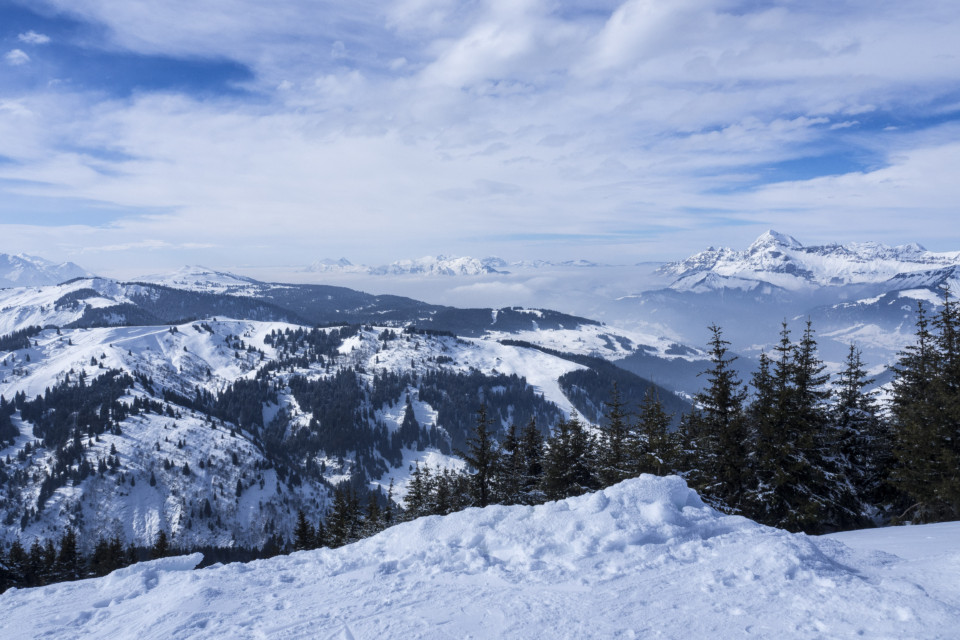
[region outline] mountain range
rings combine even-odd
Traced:
[[[598,266],[597,263],[582,259],[562,261],[558,262],[543,260],[528,260],[509,262],[497,257],[476,258],[447,256],[442,254],[437,256],[426,256],[421,258],[400,260],[384,265],[377,266],[355,265],[345,258],[320,260],[306,267],[303,271],[313,273],[348,273],[384,276],[407,276],[412,275],[435,276],[458,276],[503,275],[511,273],[511,269],[525,270],[558,267],[587,267]]]
[[[818,335],[824,358],[835,363],[841,361],[851,343],[857,345],[878,372],[895,361],[898,352],[912,341],[918,301],[933,309],[942,302],[944,288],[960,291],[960,252],[929,252],[916,243],[893,247],[873,242],[806,246],[791,236],[768,230],[744,250],[710,248],[679,261],[660,266],[657,273],[674,278],[668,286],[620,298],[614,317],[637,316],[650,326],[668,326],[679,340],[693,344],[703,343],[708,325],[718,324],[735,350],[752,357],[774,345],[783,322],[798,333],[809,319]]]

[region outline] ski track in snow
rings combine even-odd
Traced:
[[[960,554],[956,523],[941,530],[919,527],[861,532],[851,548],[839,542],[850,534],[819,538],[784,532],[711,510],[677,477],[642,476],[597,493],[535,507],[491,507],[401,524],[374,537],[340,549],[301,552],[275,559],[191,571],[200,554],[139,564],[98,579],[9,592],[0,597],[5,639],[25,638],[370,638],[955,638],[960,619],[955,572]],[[942,543],[933,555],[945,570],[924,575],[925,565],[881,551],[883,536],[915,542],[926,532]]]

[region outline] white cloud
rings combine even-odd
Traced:
[[[138,92],[133,98],[107,100],[66,83],[54,92],[16,98],[30,118],[0,118],[0,153],[18,161],[0,166],[6,190],[37,198],[78,198],[133,212],[164,210],[164,214],[126,218],[105,230],[97,246],[132,247],[144,237],[157,238],[157,255],[189,234],[198,244],[233,244],[246,254],[306,262],[326,253],[377,264],[425,253],[470,251],[479,238],[556,236],[589,247],[574,257],[606,259],[614,251],[684,252],[658,239],[674,233],[715,244],[726,234],[747,235],[798,214],[828,230],[880,224],[904,241],[918,239],[911,210],[939,217],[957,190],[935,161],[957,164],[943,146],[960,139],[954,129],[937,130],[938,141],[894,137],[873,119],[904,125],[955,102],[954,89],[960,74],[960,5],[933,1],[918,6],[883,0],[824,9],[823,3],[787,3],[771,9],[723,0],[584,2],[409,0],[387,7],[377,2],[286,2],[282,9],[256,1],[45,0],[46,5],[105,27],[111,50],[240,62],[252,69],[257,99]],[[886,168],[730,192],[730,188],[766,182],[769,165],[838,151],[866,153]],[[515,240],[511,254],[525,254],[529,240]],[[751,226],[722,228],[728,218]]]
[[[39,45],[48,44],[51,40],[47,35],[41,34],[31,30],[24,33],[20,33],[18,36],[18,40],[28,44]]]
[[[20,49],[14,49],[4,54],[4,59],[6,63],[12,66],[19,66],[30,62],[30,56]]]

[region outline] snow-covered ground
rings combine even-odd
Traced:
[[[960,552],[957,524],[861,532],[818,538],[776,530],[708,509],[680,478],[644,476],[597,493],[535,507],[492,507],[413,521],[341,549],[303,552],[270,560],[192,570],[200,555],[160,560],[123,569],[103,578],[28,590],[12,590],[0,596],[0,614],[5,639],[36,638],[479,638],[956,638],[960,622],[957,574]],[[906,550],[901,557],[889,554],[883,548]],[[938,570],[927,572],[934,556]]]

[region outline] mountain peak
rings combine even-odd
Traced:
[[[750,246],[747,252],[753,252],[763,249],[773,247],[780,247],[798,249],[804,247],[801,243],[791,236],[780,233],[774,230],[768,230],[757,238]]]

